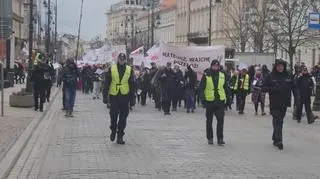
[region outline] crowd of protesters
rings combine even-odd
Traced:
[[[283,120],[287,112],[287,108],[291,106],[291,99],[293,95],[293,119],[300,123],[302,119],[304,106],[308,123],[312,124],[318,117],[313,114],[311,108],[311,97],[315,92],[315,85],[320,76],[320,67],[317,66],[310,70],[302,63],[295,65],[292,71],[287,67],[287,63],[278,58],[270,71],[266,65],[252,65],[248,67],[244,65],[236,66],[230,69],[224,69],[218,61],[213,61],[211,65],[201,76],[189,65],[184,71],[179,66],[169,62],[164,66],[157,67],[156,63],[151,63],[151,69],[143,66],[134,66],[126,63],[126,56],[122,53],[118,58],[118,64],[85,65],[79,69],[73,60],[68,59],[58,71],[58,86],[62,85],[63,97],[63,108],[66,112],[65,117],[72,117],[77,89],[88,95],[92,95],[93,100],[102,98],[109,108],[111,117],[117,120],[118,113],[124,122],[129,114],[123,106],[128,102],[128,110],[132,110],[138,104],[142,106],[153,105],[155,109],[169,115],[182,107],[186,113],[194,113],[197,107],[202,107],[206,108],[208,144],[212,144],[212,119],[214,114],[218,121],[217,129],[219,133],[218,144],[225,144],[223,140],[223,120],[225,111],[235,109],[240,116],[246,113],[246,104],[250,95],[254,110],[254,115],[267,116],[266,107],[269,107],[269,112],[273,119],[273,144],[279,148],[283,149],[283,140],[282,136]],[[32,74],[31,79],[34,85],[35,110],[43,111],[43,104],[50,101],[50,90],[55,77],[55,71],[50,60],[40,55]],[[123,138],[125,125],[125,121],[123,126],[118,143],[124,144]],[[110,137],[113,142],[115,137],[114,126]],[[269,96],[268,105],[265,101]],[[123,78],[128,82],[123,82]],[[124,87],[123,83],[128,83]]]

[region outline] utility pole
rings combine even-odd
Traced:
[[[212,28],[212,0],[209,0],[209,25],[208,34],[209,32],[208,37],[208,45],[211,46],[211,42]]]
[[[49,57],[50,55],[50,48],[51,32],[50,34],[51,30],[51,26],[50,28],[51,24],[51,0],[48,0],[48,5],[47,20],[47,37],[46,41],[47,39],[46,43],[47,41],[46,46],[46,52]]]
[[[150,47],[150,20],[151,22],[150,17],[150,12],[148,8],[148,31],[147,44],[148,50]]]
[[[34,13],[33,10],[34,1],[33,0],[29,0],[29,33],[29,46],[28,63],[28,74],[26,86],[26,91],[28,92],[32,92],[32,86],[30,76],[31,78],[31,71],[33,67],[32,55],[33,53],[33,34],[34,28],[33,23],[34,19],[33,14]]]
[[[151,7],[151,48],[154,44],[154,26],[155,28],[154,19],[154,0],[151,0],[151,4],[152,2]]]
[[[188,33],[186,34],[190,34],[191,30],[191,0],[188,0],[188,23],[187,21],[188,25]],[[190,42],[187,37],[188,46],[190,46]]]
[[[82,0],[81,3],[80,17],[78,30],[77,45],[75,59],[77,62],[79,53],[80,37],[81,27],[82,20],[83,6],[83,1],[85,0]]]
[[[58,21],[57,23],[58,19],[57,17],[58,13],[57,11],[58,9],[58,2],[59,1],[55,0],[55,27],[54,42],[54,62],[57,62],[57,29]]]
[[[135,46],[134,48],[134,11],[131,11],[131,15],[130,13],[131,19],[131,50],[134,50]]]

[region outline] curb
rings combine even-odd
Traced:
[[[0,178],[2,179],[6,179],[17,162],[20,157],[20,156],[27,145],[29,141],[33,135],[34,131],[39,125],[41,121],[45,118],[47,114],[49,109],[50,109],[57,97],[59,93],[60,89],[58,88],[54,88],[54,91],[52,99],[49,104],[44,107],[46,107],[43,113],[40,117],[36,118],[34,118],[20,136],[15,143],[7,153],[6,155],[0,163]]]

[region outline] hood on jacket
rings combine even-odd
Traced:
[[[284,70],[283,73],[289,74],[287,68],[287,62],[281,59],[277,59],[276,58],[275,63],[272,70],[273,73],[278,73],[276,69],[277,67],[277,65],[282,64],[284,66]]]

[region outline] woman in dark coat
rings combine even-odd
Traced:
[[[264,112],[265,106],[265,101],[266,93],[262,91],[263,79],[263,77],[262,72],[260,68],[257,68],[256,71],[255,75],[253,79],[252,88],[252,101],[254,105],[255,111],[255,115],[258,115],[258,110],[259,102],[261,105],[261,110],[262,116],[266,115],[265,110]]]

